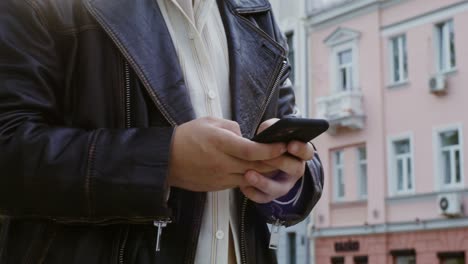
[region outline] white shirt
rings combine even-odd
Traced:
[[[208,116],[231,119],[231,110],[229,80],[229,64],[227,40],[222,20],[215,0],[157,0],[175,47],[192,103],[197,118]],[[236,254],[234,262],[240,263],[237,223],[233,194],[231,189],[217,192],[208,192],[197,249],[195,263],[204,264],[211,263],[216,264],[231,263],[229,253],[232,257],[233,249],[229,247],[229,241],[233,242]]]

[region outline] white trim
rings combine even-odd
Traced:
[[[381,36],[386,37],[393,35],[399,34],[407,31],[415,27],[427,24],[435,24],[439,22],[443,22],[444,20],[448,20],[456,15],[460,13],[468,10],[468,4],[467,0],[462,2],[459,2],[452,5],[441,8],[412,18],[389,25],[381,27]]]
[[[423,231],[468,227],[468,217],[463,218],[443,219],[427,220],[423,220],[419,222],[414,221],[388,224],[381,224],[365,226],[344,227],[336,228],[324,228],[316,229],[311,232],[311,237],[315,238],[328,237],[339,237],[357,235],[368,235],[388,233]]]
[[[463,135],[463,127],[462,123],[457,123],[448,125],[436,127],[433,128],[433,149],[434,183],[434,189],[437,191],[456,190],[464,188],[465,184],[464,169],[464,152]],[[451,186],[445,186],[442,184],[443,178],[441,178],[442,173],[441,172],[442,167],[440,153],[440,140],[439,135],[444,132],[453,130],[458,130],[459,135],[460,155],[460,165],[461,181],[459,184]]]
[[[416,180],[415,182],[416,175],[416,171],[414,157],[414,136],[412,132],[408,132],[397,135],[387,137],[387,157],[388,189],[388,196],[390,197],[404,195],[414,194],[416,190]],[[395,163],[394,142],[408,139],[409,143],[410,151],[409,155],[410,157],[411,170],[412,174],[411,177],[412,189],[404,191],[397,191],[397,184],[395,168]]]

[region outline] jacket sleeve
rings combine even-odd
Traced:
[[[88,130],[64,126],[66,122],[59,106],[64,102],[61,87],[64,82],[60,61],[54,49],[54,41],[39,15],[24,1],[1,0],[0,5],[0,214],[15,217],[34,217],[54,219],[59,221],[102,222],[116,220],[144,221],[165,216],[168,212],[165,196],[168,165],[173,128],[169,127],[157,127],[141,129],[100,129]]]

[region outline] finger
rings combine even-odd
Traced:
[[[257,134],[263,131],[278,121],[280,120],[277,118],[272,118],[274,119],[270,119],[263,122],[260,125],[257,131]]]
[[[242,136],[239,124],[237,122],[229,120],[227,120],[223,119],[218,122],[220,128],[223,128],[229,131],[234,133],[234,134],[238,136]]]
[[[245,174],[246,172],[250,170],[254,170],[258,172],[263,174],[265,173],[269,173],[277,170],[276,168],[261,161],[247,161],[235,158],[233,158],[232,163],[231,161],[228,168],[230,172],[237,173]]]
[[[219,141],[217,143],[218,146],[223,152],[235,157],[243,160],[250,161],[267,160],[276,158],[280,156],[286,152],[287,148],[285,143],[279,143],[267,144],[257,143],[249,140],[240,136],[235,136],[230,133],[225,133],[219,137]]]
[[[279,181],[273,180],[267,177],[266,177],[259,173],[254,171],[248,171],[245,175],[246,180],[248,184],[270,197],[275,199],[280,197],[286,195],[293,186],[297,179],[295,179],[292,177],[287,177],[284,181]]]
[[[228,189],[237,188],[241,186],[245,186],[249,184],[248,183],[246,179],[242,173],[232,173],[228,175],[226,181],[224,182],[226,183],[221,185],[222,189]]]
[[[240,189],[245,196],[249,199],[257,203],[263,204],[261,203],[266,203],[270,202],[274,200],[274,198],[260,191],[254,187],[248,186],[243,186],[245,187],[241,187]]]
[[[313,158],[314,150],[312,145],[311,144],[298,141],[292,141],[288,144],[287,149],[288,147],[288,153],[289,153],[294,156],[305,161],[311,160]]]
[[[265,161],[262,161],[266,164],[275,167],[275,168],[284,172],[293,177],[298,178],[304,175],[305,169],[305,161],[296,158],[290,155],[283,155],[283,156],[273,159]]]

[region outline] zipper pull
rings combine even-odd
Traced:
[[[155,227],[157,227],[157,231],[156,246],[155,251],[158,252],[160,251],[160,243],[162,231],[163,228],[167,226],[168,223],[172,223],[171,222],[170,220],[158,220],[153,222]]]
[[[279,232],[281,227],[281,223],[279,219],[277,219],[275,223],[272,225],[271,232],[269,247],[271,249],[276,250],[278,249],[279,239]]]

